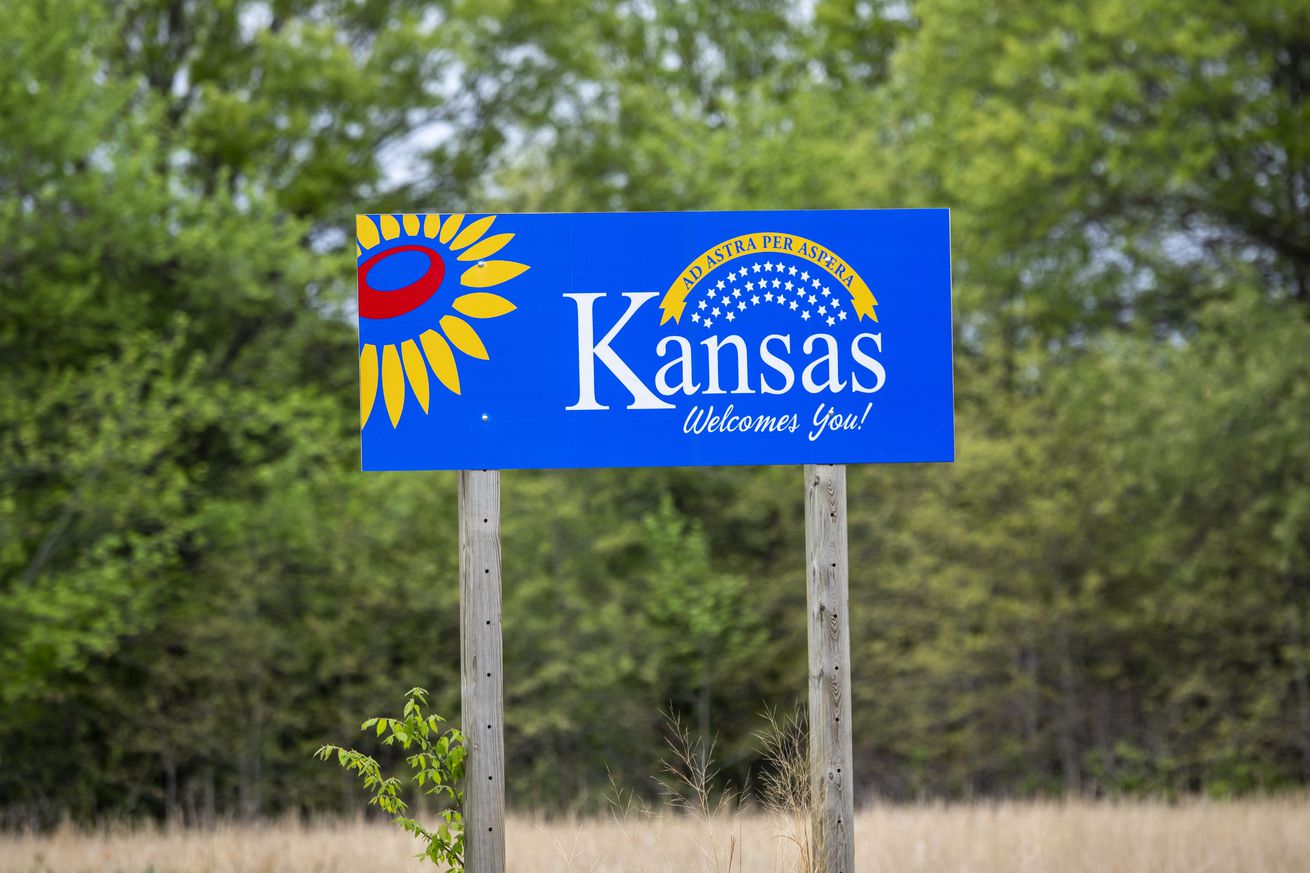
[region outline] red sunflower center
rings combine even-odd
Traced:
[[[392,248],[373,256],[358,267],[359,313],[362,318],[375,319],[391,318],[411,312],[430,299],[440,286],[444,275],[444,264],[437,252],[425,246],[408,245]]]

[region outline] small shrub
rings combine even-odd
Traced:
[[[325,761],[335,754],[340,767],[355,773],[371,796],[369,802],[391,816],[391,821],[425,842],[425,850],[419,854],[447,873],[460,873],[464,870],[463,785],[466,751],[463,733],[454,727],[443,727],[445,720],[437,715],[423,712],[428,703],[424,688],[412,688],[407,694],[401,718],[373,717],[362,723],[361,731],[374,730],[385,746],[399,745],[409,753],[405,759],[411,771],[399,777],[384,777],[377,760],[360,752],[328,744],[317,750],[316,757]],[[401,795],[407,785],[448,804],[438,815],[437,827],[432,831],[406,815],[408,805]]]

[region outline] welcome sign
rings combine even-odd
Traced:
[[[947,209],[592,214],[386,214],[357,216],[362,458],[365,470],[475,469],[951,461],[954,455],[949,234]]]

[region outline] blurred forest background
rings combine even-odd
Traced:
[[[356,806],[356,788],[310,755],[321,742],[350,740],[364,715],[396,708],[405,687],[428,686],[439,712],[459,714],[456,502],[453,476],[359,474],[352,217],[359,211],[631,210],[948,206],[954,211],[958,462],[952,466],[859,467],[849,471],[856,782],[867,798],[1238,793],[1310,784],[1310,5],[1304,0],[809,0],[447,0],[424,4],[384,0],[0,0],[0,821],[51,821],[61,817],[257,815]],[[508,797],[519,807],[586,807],[610,780],[647,792],[664,750],[663,706],[719,739],[725,776],[740,781],[757,765],[761,710],[794,705],[805,693],[802,479],[799,468],[512,472],[503,476]]]

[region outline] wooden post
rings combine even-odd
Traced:
[[[852,750],[849,622],[848,615],[848,565],[846,475],[845,465],[806,465],[806,529],[809,672],[809,718],[812,818],[811,843],[818,873],[854,873]]]
[[[465,839],[465,868],[468,873],[505,873],[503,695],[501,617],[501,558],[499,534],[500,471],[462,470],[459,481],[462,729],[467,743],[464,813]]]

